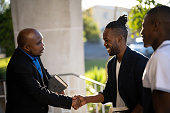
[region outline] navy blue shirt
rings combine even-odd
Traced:
[[[43,75],[40,64],[38,60],[38,57],[33,57],[24,51],[23,49],[19,48],[19,49],[27,55],[33,62],[39,73],[41,77],[42,79],[43,77]]]

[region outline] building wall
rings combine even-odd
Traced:
[[[108,23],[112,21],[116,21],[119,17],[125,14],[128,15],[130,11],[130,9],[121,7],[105,6],[95,6],[93,7],[92,8],[93,18],[95,19],[98,25],[101,32],[101,39],[103,36],[103,32],[105,28],[105,27]],[[130,38],[130,35],[128,35],[127,42],[127,44],[134,42],[134,39]],[[129,28],[128,31],[129,33],[127,34],[131,34]],[[102,42],[102,39],[101,40]]]
[[[130,10],[126,8],[117,7],[107,6],[95,6],[91,9],[93,9],[93,17],[96,21],[98,24],[100,29],[103,30],[104,30],[105,27],[109,22],[117,20],[119,16],[120,16],[124,14],[128,15],[128,14]]]

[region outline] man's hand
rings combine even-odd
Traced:
[[[62,92],[58,93],[61,94],[65,95],[65,94],[63,90]]]
[[[80,107],[86,104],[87,104],[87,102],[86,97],[80,96],[80,95],[76,97],[79,98],[81,102]]]
[[[72,99],[72,100],[77,102],[77,104],[74,104],[74,102],[72,102],[72,107],[75,109],[77,109],[82,106],[88,103],[96,103],[103,102],[104,101],[104,97],[103,94],[99,93],[98,95],[92,96],[85,96],[85,97],[78,95],[79,96],[74,96]]]
[[[80,106],[81,102],[79,98],[75,96],[72,98],[72,106],[76,111]]]
[[[134,109],[133,109],[132,113],[143,113],[143,109],[141,105],[139,104],[138,103]]]
[[[56,94],[61,94],[65,95],[64,91],[63,91],[59,93],[57,91]]]

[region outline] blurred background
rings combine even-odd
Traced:
[[[127,45],[132,49],[137,51],[141,53],[149,58],[152,54],[154,50],[150,47],[146,48],[143,45],[142,37],[140,35],[140,31],[142,27],[142,21],[144,16],[149,9],[156,6],[161,4],[170,6],[170,0],[77,0],[82,4],[78,4],[80,8],[80,17],[81,22],[80,23],[82,27],[82,36],[80,35],[81,40],[83,44],[83,51],[82,55],[83,63],[81,63],[82,67],[81,67],[83,71],[79,72],[84,76],[101,83],[105,84],[107,77],[107,73],[106,68],[107,62],[110,58],[104,46],[104,43],[102,39],[104,29],[107,24],[112,21],[117,20],[121,16],[125,14],[128,16],[128,21],[127,25],[128,29],[128,36]],[[13,26],[14,19],[12,21],[11,5],[9,0],[0,0],[0,95],[4,95],[5,91],[3,82],[6,78],[6,67],[14,50],[16,46],[15,41],[16,32],[14,32],[15,26]],[[101,91],[101,88],[97,86],[97,88],[92,82],[85,81],[86,90],[84,95],[91,95]],[[84,112],[92,113],[99,112],[103,113],[101,104],[88,104],[87,108],[89,108]],[[4,113],[5,106],[4,102],[5,102],[4,96],[0,96],[0,113]],[[109,106],[111,105],[104,105],[105,112],[108,112]],[[71,2],[75,0],[63,0],[66,2]],[[47,63],[44,64],[48,67]],[[63,10],[66,7],[62,7]],[[22,2],[25,0],[21,0]],[[62,2],[60,1],[58,0],[58,2]],[[48,42],[46,45],[48,46]],[[14,0],[12,1],[18,1]],[[72,12],[72,10],[69,11]]]

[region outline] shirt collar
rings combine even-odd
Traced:
[[[37,59],[38,59],[38,57],[34,57],[25,52],[23,49],[19,48],[23,53],[24,53],[33,61]]]
[[[163,41],[161,45],[156,49],[158,49],[164,46],[169,45],[170,45],[170,40],[166,40],[164,41]]]

